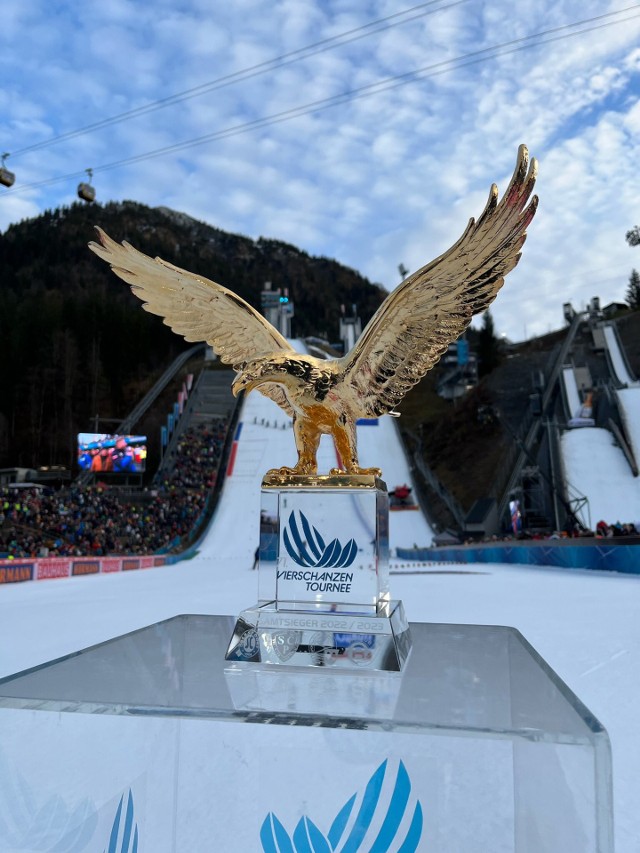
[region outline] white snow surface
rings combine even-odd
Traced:
[[[562,375],[568,410],[569,417],[579,417],[582,405],[580,399],[574,370],[572,366],[567,366],[562,368]]]
[[[603,519],[608,525],[616,522],[640,524],[640,478],[634,478],[629,465],[621,449],[614,442],[613,434],[607,430],[593,427],[565,431],[561,438],[561,449],[565,474],[572,495],[580,495],[588,498],[588,504],[577,513],[584,524],[592,529]]]
[[[610,356],[612,365],[615,373],[619,381],[627,386],[640,385],[640,383],[636,382],[630,375],[620,349],[614,328],[610,324],[603,327],[605,340]]]
[[[631,449],[633,453],[637,464],[640,465],[640,388],[628,388],[619,390],[616,392],[626,431],[631,445]]]
[[[617,853],[636,853],[640,848],[640,814],[637,789],[640,766],[640,736],[638,724],[640,645],[637,598],[640,593],[640,578],[590,572],[490,565],[466,566],[416,567],[420,573],[392,575],[392,595],[403,600],[410,621],[511,625],[519,629],[551,666],[607,728],[612,742]],[[257,599],[257,574],[251,570],[256,543],[260,477],[268,467],[295,462],[291,430],[262,425],[260,420],[286,422],[280,410],[256,392],[248,397],[242,417],[243,425],[233,476],[226,481],[219,508],[195,559],[152,570],[10,585],[0,589],[0,675],[4,676],[180,613],[236,614]],[[585,477],[580,482],[596,507],[595,495],[603,497],[595,513],[612,520],[631,515],[630,494],[621,504],[612,503],[616,490],[625,479],[611,460],[601,471],[596,462],[601,449],[610,448],[597,429],[569,431],[564,444],[566,456],[576,460],[575,470]],[[383,418],[378,427],[360,427],[361,464],[381,464],[388,487],[411,480],[391,418]],[[432,535],[427,524],[417,512],[391,513],[391,544],[428,544]],[[334,465],[333,447],[324,443],[319,461],[324,469]]]

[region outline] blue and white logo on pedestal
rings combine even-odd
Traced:
[[[386,760],[377,769],[362,792],[354,794],[342,807],[325,833],[306,814],[301,818],[290,835],[275,813],[269,812],[262,825],[260,835],[263,853],[348,853],[364,853],[369,850],[378,853],[414,853],[418,852],[423,826],[422,804],[411,794],[411,783],[404,763],[400,760],[395,777],[390,771]]]

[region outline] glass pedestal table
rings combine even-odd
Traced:
[[[0,681],[0,850],[228,853],[238,850],[277,853],[373,853],[423,851],[436,853],[610,853],[612,846],[610,745],[605,730],[516,630],[503,627],[411,623],[413,648],[402,673],[228,663],[223,659],[234,623],[233,617],[189,615],[176,617]]]

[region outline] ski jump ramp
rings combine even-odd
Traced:
[[[604,336],[613,369],[617,379],[624,385],[628,387],[636,387],[640,388],[640,383],[630,375],[625,359],[622,354],[614,327],[606,324],[603,328]]]
[[[581,408],[581,402],[579,394],[574,370],[572,365],[567,365],[562,368],[562,378],[566,404],[566,413],[568,419],[577,416]]]

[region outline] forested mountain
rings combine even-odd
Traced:
[[[337,337],[340,306],[356,304],[363,321],[368,320],[385,296],[385,290],[331,259],[313,257],[283,242],[261,238],[256,241],[224,232],[165,208],[150,208],[130,201],[103,205],[74,204],[9,227],[0,240],[0,467],[73,463],[76,432],[92,430],[95,414],[108,418],[124,418],[149,386],[187,344],[157,318],[142,310],[139,300],[86,246],[94,236],[93,225],[101,225],[116,241],[126,240],[145,253],[157,256],[228,286],[258,309],[265,280],[288,290],[295,304],[294,334]]]

